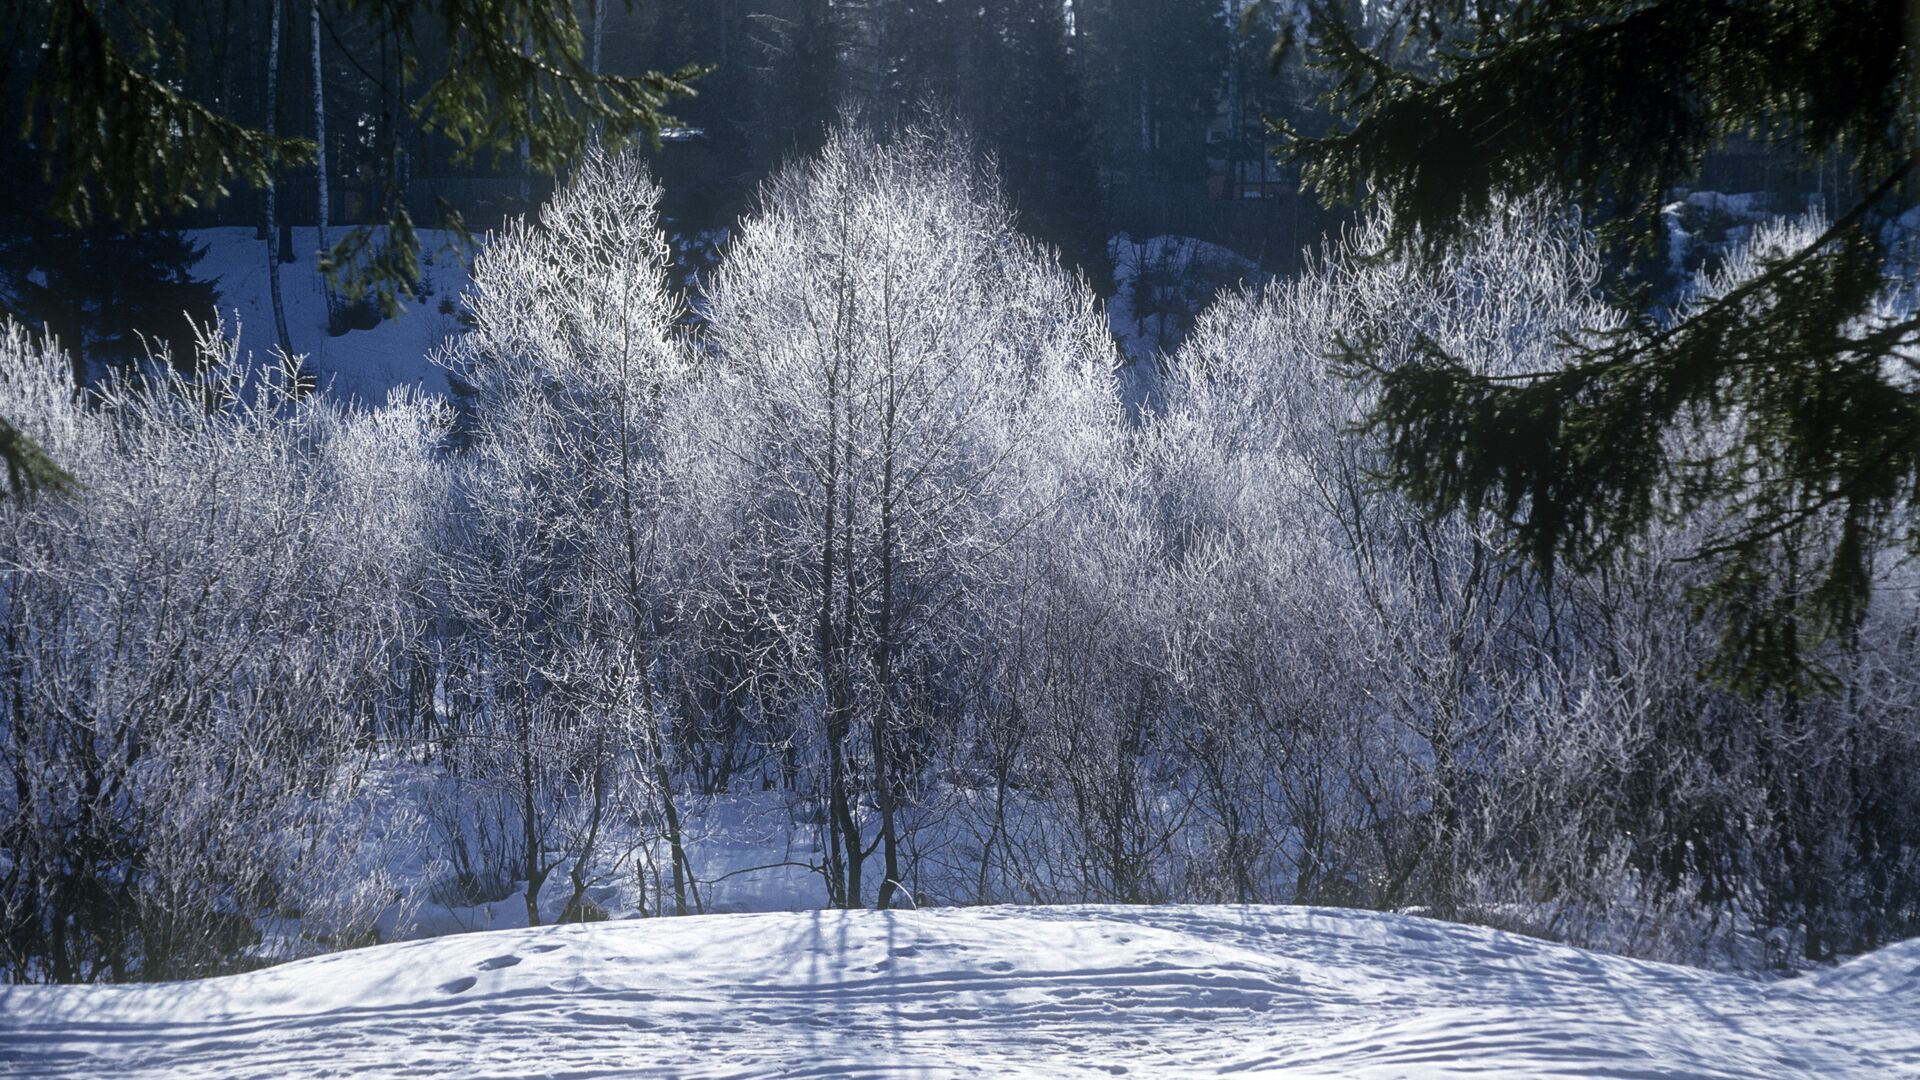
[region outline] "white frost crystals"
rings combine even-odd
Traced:
[[[1423,911],[1647,957],[1729,966],[1808,965],[1881,946],[1920,927],[1920,731],[1911,591],[1886,590],[1853,653],[1834,652],[1849,693],[1825,700],[1747,702],[1699,679],[1718,632],[1688,612],[1686,544],[1662,529],[1593,572],[1543,581],[1506,549],[1490,515],[1416,513],[1378,480],[1382,448],[1357,430],[1372,390],[1328,364],[1341,342],[1367,339],[1389,363],[1413,362],[1420,334],[1491,373],[1551,366],[1563,335],[1616,324],[1581,230],[1533,201],[1507,206],[1436,268],[1378,258],[1379,223],[1361,225],[1296,278],[1228,296],[1202,317],[1146,409],[1121,405],[1114,346],[1091,288],[1017,231],[1017,215],[970,146],[939,132],[845,130],[773,178],[702,285],[696,320],[670,285],[657,189],[632,156],[592,155],[540,214],[489,239],[463,301],[467,329],[438,354],[455,385],[454,408],[401,397],[370,411],[220,380],[232,347],[210,336],[200,377],[121,385],[76,402],[60,355],[10,330],[0,400],[87,485],[0,508],[0,969],[13,981],[128,980],[214,973],[433,929],[772,908],[1271,902]]]
[[[459,729],[443,762],[460,788],[435,816],[467,893],[489,899],[513,880],[524,881],[529,923],[538,923],[541,887],[563,863],[570,867],[569,911],[582,914],[609,815],[657,823],[667,838],[676,909],[698,907],[687,876],[655,689],[676,593],[703,540],[677,508],[686,500],[663,468],[664,418],[684,405],[691,366],[665,285],[666,248],[654,216],[659,193],[635,160],[594,154],[533,222],[517,221],[486,244],[464,301],[474,323],[444,357],[472,412],[471,448],[456,470],[457,514],[443,556],[445,599],[458,629],[444,636],[442,721]]]
[[[1120,442],[1112,379],[1115,360],[1087,287],[1014,232],[1002,196],[963,145],[910,129],[883,148],[852,132],[835,136],[816,159],[780,175],[766,191],[764,212],[745,226],[713,282],[709,307],[710,377],[686,415],[697,487],[728,508],[732,549],[753,552],[721,569],[725,604],[765,642],[752,673],[782,717],[778,737],[812,759],[809,774],[826,811],[826,878],[834,903],[887,902],[908,880],[900,843],[902,804],[917,802],[925,780],[905,757],[969,710],[951,697],[953,672],[993,664],[1020,615],[1017,582],[1034,572],[1048,544],[1120,463]],[[877,813],[879,880],[863,869],[874,844],[859,805],[869,799]]]
[[[399,398],[377,413],[346,412],[318,399],[295,400],[268,378],[247,389],[216,326],[204,334],[192,379],[162,363],[149,382],[105,387],[93,403],[75,397],[66,358],[10,327],[0,339],[0,408],[24,424],[84,485],[78,497],[28,499],[0,512],[0,610],[5,620],[0,761],[10,779],[0,799],[5,973],[15,979],[187,978],[281,954],[291,932],[294,952],[361,943],[397,896],[379,827],[367,827],[352,777],[367,764],[355,749],[396,703],[383,691],[388,670],[418,644],[425,624],[416,598],[428,570],[429,528],[444,488],[430,453],[445,431],[445,407]]]

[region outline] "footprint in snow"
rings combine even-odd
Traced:
[[[923,952],[936,954],[965,952],[967,947],[954,943],[933,943],[929,944],[912,944],[896,946],[889,950],[890,956],[910,958],[918,955]]]
[[[463,976],[442,984],[438,988],[443,992],[449,994],[458,994],[472,988],[478,981],[472,976]]]
[[[522,962],[520,957],[509,954],[489,958],[476,965],[476,970],[491,971],[515,966]]]

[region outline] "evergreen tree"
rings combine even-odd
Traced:
[[[837,111],[846,105],[847,74],[844,59],[850,35],[847,9],[823,0],[787,0],[757,14],[757,33],[762,58],[756,95],[757,106],[750,127],[759,172],[767,172],[789,157],[819,148]]]
[[[127,233],[101,226],[80,229],[62,228],[40,221],[0,244],[0,296],[6,297],[6,312],[24,324],[58,339],[74,361],[76,387],[102,367],[136,364],[166,348],[176,365],[191,366],[196,355],[191,319],[204,321],[212,315],[218,300],[214,283],[194,280],[190,270],[206,252],[175,230],[143,230]]]
[[[1192,179],[1206,164],[1201,149],[1190,140],[1212,115],[1228,60],[1229,30],[1220,0],[1081,0],[1073,5],[1076,37],[1084,43],[1093,119],[1114,165],[1158,179]]]
[[[1723,618],[1719,674],[1750,691],[1826,683],[1811,657],[1819,643],[1845,639],[1867,611],[1875,555],[1894,543],[1920,552],[1920,382],[1920,311],[1896,298],[1887,274],[1890,217],[1915,196],[1920,144],[1920,15],[1902,0],[1833,4],[1811,0],[1417,0],[1368,39],[1341,2],[1315,0],[1306,34],[1312,56],[1337,78],[1331,98],[1347,123],[1324,138],[1281,129],[1321,196],[1342,199],[1364,190],[1392,211],[1394,247],[1433,255],[1475,228],[1500,199],[1545,189],[1612,223],[1605,233],[1616,248],[1651,242],[1662,203],[1729,137],[1754,133],[1808,156],[1838,159],[1854,193],[1825,226],[1765,258],[1759,274],[1671,319],[1567,341],[1561,367],[1521,377],[1488,377],[1433,346],[1421,362],[1386,371],[1363,342],[1348,343],[1346,360],[1381,383],[1371,423],[1386,436],[1394,482],[1434,512],[1461,505],[1497,512],[1538,565],[1590,568],[1664,518],[1692,518],[1708,525],[1711,539],[1694,554],[1717,570],[1696,599]],[[1719,444],[1703,454],[1700,439],[1711,431]]]
[[[261,190],[277,168],[306,164],[316,155],[311,140],[275,134],[244,90],[258,43],[239,12],[148,0],[101,5],[90,0],[0,0],[0,24],[8,46],[0,80],[6,103],[8,153],[40,164],[52,218],[75,228],[106,221],[137,229],[220,202],[235,184]],[[654,135],[670,120],[665,109],[703,70],[689,65],[670,74],[606,75],[593,71],[573,0],[328,0],[317,15],[337,35],[366,29],[376,44],[382,108],[373,132],[386,151],[385,239],[376,245],[364,229],[353,230],[336,246],[329,264],[353,290],[372,289],[389,307],[418,276],[418,244],[406,202],[397,118],[402,113],[452,146],[455,160],[471,163],[517,151],[531,168],[551,174],[567,165],[595,130],[613,142]],[[12,478],[30,487],[63,479],[10,449],[28,442],[0,420],[0,453]],[[421,54],[437,55],[438,64],[420,65]]]
[[[1106,256],[1105,208],[1087,114],[1081,58],[1070,46],[1062,5],[1050,0],[1007,0],[987,8],[988,29],[996,46],[995,67],[987,86],[986,113],[975,120],[989,146],[997,152],[1006,187],[1024,231],[1058,248],[1068,263],[1080,269],[1104,292],[1112,271]]]
[[[984,110],[983,103],[988,88],[984,81],[973,77],[984,55],[993,52],[986,9],[937,0],[900,0],[891,8],[888,68],[884,82],[882,111],[890,116],[904,109],[927,107],[947,109],[962,117],[978,117]]]

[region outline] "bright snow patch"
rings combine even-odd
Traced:
[[[281,268],[283,299],[292,346],[327,390],[341,399],[378,405],[393,388],[411,387],[442,396],[449,390],[445,371],[430,360],[430,353],[460,327],[453,304],[469,282],[465,259],[447,232],[420,229],[422,272],[431,291],[425,299],[402,299],[402,313],[367,330],[350,331],[337,337],[329,335],[325,285],[312,252],[319,246],[313,228],[293,229],[298,260]],[[276,340],[267,270],[267,247],[250,228],[223,227],[187,231],[188,239],[207,248],[205,256],[191,269],[196,279],[217,281],[221,317],[239,324],[241,346],[263,362]]]
[[[1920,941],[1888,949],[1821,977],[1771,984],[1595,954],[1492,931],[1401,916],[1321,909],[1073,907],[724,915],[503,931],[368,948],[206,982],[130,987],[13,987],[0,992],[0,1061],[37,1075],[300,1076],[347,1074],[729,1076],[1240,1074],[1406,1076],[1467,1073],[1508,1076],[1883,1076],[1920,1073]]]

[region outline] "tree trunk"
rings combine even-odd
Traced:
[[[518,154],[520,162],[520,200],[523,206],[531,203],[531,177],[532,171],[530,141],[524,134],[518,142]],[[523,39],[520,50],[527,55],[532,55],[532,42]],[[527,96],[527,104],[530,116],[534,105],[532,93],[530,89]]]
[[[837,461],[830,460],[825,492],[826,519],[823,534],[821,607],[819,633],[827,701],[825,732],[829,758],[828,789],[828,819],[829,847],[827,858],[830,903],[842,908],[859,904],[861,855],[859,826],[853,814],[845,747],[850,730],[851,709],[845,651],[845,631],[835,613],[836,579],[840,568],[836,555],[838,500]],[[829,453],[837,460],[840,451],[837,445],[838,404],[830,402],[829,431]]]
[[[883,420],[883,447],[880,537],[880,606],[875,647],[879,697],[875,707],[872,733],[875,801],[880,814],[884,874],[878,889],[876,908],[885,911],[899,885],[900,867],[896,820],[896,767],[891,754],[891,710],[893,702],[893,670],[895,623],[895,525],[894,521],[895,453],[894,446],[899,392],[892,373],[893,357],[889,357],[886,408]]]
[[[293,352],[285,314],[278,257],[275,247],[278,234],[276,187],[270,170],[265,192],[265,210],[267,241],[267,256],[271,301],[279,347],[285,357],[292,358]],[[267,97],[267,134],[270,139],[277,135],[278,77],[282,14],[282,0],[273,0],[268,58]]]
[[[607,800],[607,783],[604,746],[596,746],[596,762],[591,781],[591,806],[587,833],[578,850],[569,871],[571,893],[561,915],[561,922],[588,922],[585,899],[590,880],[590,864],[596,849]]]
[[[840,605],[841,618],[837,626],[837,669],[840,686],[840,737],[843,741],[851,737],[854,714],[854,675],[852,653],[857,614],[861,602],[853,557],[855,546],[855,497],[857,488],[852,468],[854,457],[854,422],[850,406],[844,427],[842,459],[846,467],[846,482],[840,485],[841,494],[839,547],[843,566],[839,576],[842,595]],[[859,803],[850,768],[843,776],[842,816],[843,840],[848,852],[846,892],[850,909],[862,904],[864,863],[872,848],[864,844],[863,830],[858,818]],[[843,346],[850,353],[851,344]]]
[[[826,736],[829,750],[829,830],[831,834],[829,864],[830,888],[830,902],[849,909],[861,903],[862,840],[846,755],[846,744],[851,732],[852,708],[848,649],[851,635],[846,622],[852,618],[851,596],[843,596],[836,616],[835,594],[840,590],[840,579],[851,579],[851,565],[842,565],[850,538],[843,541],[837,534],[851,508],[841,506],[842,488],[851,491],[851,479],[844,485],[838,482],[842,462],[851,462],[851,447],[840,446],[837,370],[830,375],[828,444],[831,457],[825,493],[826,514],[824,531],[820,635],[827,696]]]
[[[690,914],[689,894],[691,890],[693,908],[697,909],[700,902],[689,859],[684,847],[681,823],[672,789],[672,778],[667,763],[667,750],[665,738],[643,653],[636,642],[634,660],[639,663],[643,709],[646,714],[646,738],[651,743],[650,752],[655,781],[660,793],[665,829],[670,851],[672,885],[675,897],[676,914]]]
[[[316,269],[323,268],[330,247],[327,234],[330,207],[324,89],[319,0],[310,0],[310,17],[313,95],[316,153],[317,200],[316,205]],[[331,286],[323,280],[330,322],[333,312],[333,296]]]
[[[1154,148],[1153,127],[1150,106],[1150,95],[1147,82],[1144,78],[1139,81],[1138,92],[1138,111],[1140,146],[1143,153],[1150,153]]]
[[[590,72],[596,76],[601,73],[603,39],[604,35],[604,0],[591,0],[592,34],[592,45],[590,61]]]
[[[689,914],[689,894],[695,911],[699,907],[699,894],[685,846],[668,763],[668,746],[652,686],[650,657],[653,630],[647,593],[641,574],[642,558],[637,538],[638,514],[632,498],[636,485],[629,389],[633,382],[629,366],[632,350],[622,341],[617,433],[620,445],[619,484],[621,527],[625,548],[625,579],[630,621],[626,634],[627,662],[638,676],[645,719],[644,733],[661,802],[671,861],[671,875],[677,914]],[[593,0],[596,67],[600,29],[601,0]]]
[[[604,33],[604,0],[590,0],[591,42],[589,71],[592,75],[597,76],[601,73],[602,53]],[[598,149],[600,143],[601,123],[595,119],[589,130],[589,147]]]
[[[539,896],[551,868],[546,864],[538,821],[535,789],[536,779],[534,766],[531,719],[523,714],[519,734],[523,858],[527,884],[525,902],[529,927],[541,925]]]

